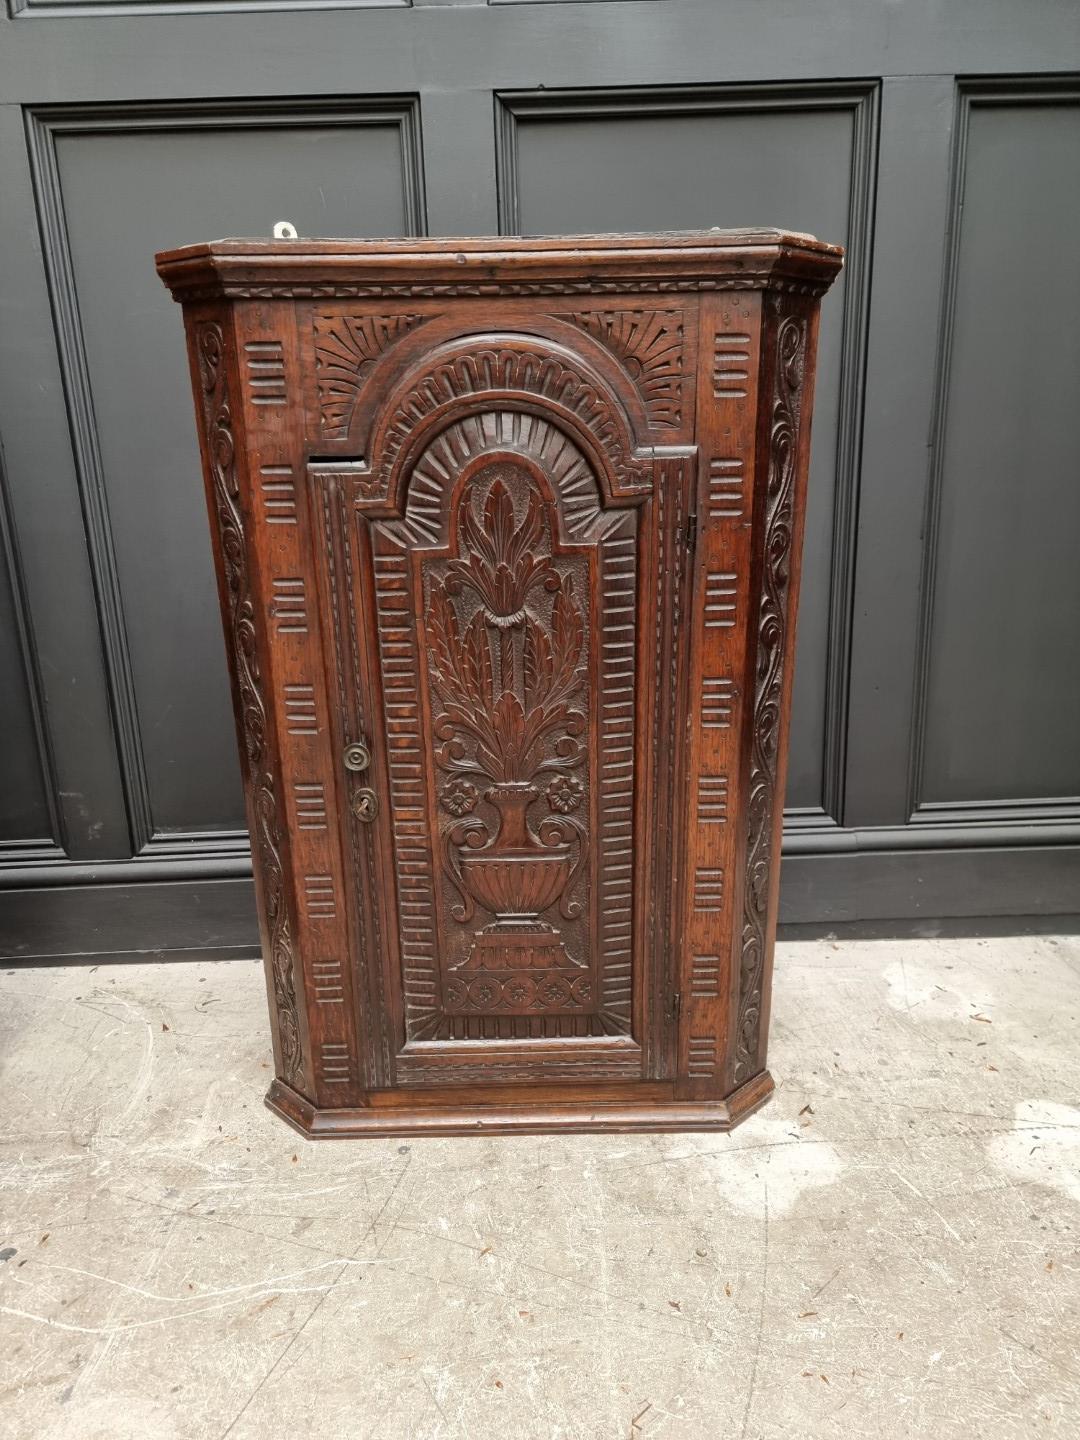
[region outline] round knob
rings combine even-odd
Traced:
[[[345,749],[343,758],[345,767],[351,771],[358,772],[366,770],[371,762],[371,755],[367,745],[363,740],[348,745]]]
[[[376,817],[378,813],[378,798],[375,792],[368,788],[360,788],[353,793],[350,803],[354,816],[364,823],[371,823]]]

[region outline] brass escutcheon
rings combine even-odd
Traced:
[[[354,816],[365,823],[371,823],[376,817],[378,813],[378,798],[374,790],[365,787],[355,790],[351,797],[350,803]]]

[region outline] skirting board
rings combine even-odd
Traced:
[[[40,887],[0,891],[0,961],[30,964],[153,960],[157,959],[248,958],[260,955],[253,887],[249,878]]]
[[[897,935],[912,934],[928,922],[1000,917],[1041,917],[1062,916],[1062,928],[1072,932],[1080,905],[1080,845],[1036,847],[884,851],[791,855],[783,859],[780,926],[839,926],[877,922],[877,933],[887,933],[892,921]],[[232,878],[0,889],[0,962],[32,964],[142,959],[249,958],[260,953],[251,880]]]
[[[918,850],[883,850],[791,855],[783,859],[779,919],[781,926],[897,920],[901,922],[1008,916],[1073,916],[1080,908],[1080,845]],[[910,926],[899,926],[897,934],[911,933]]]

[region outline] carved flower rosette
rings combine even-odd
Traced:
[[[591,995],[588,971],[571,953],[584,948],[574,935],[584,908],[586,836],[583,814],[587,797],[586,625],[580,597],[588,582],[584,558],[555,552],[550,506],[527,469],[502,461],[489,464],[464,485],[455,502],[457,543],[450,558],[429,566],[424,622],[434,719],[436,789],[443,820],[441,833],[452,950],[446,997],[448,1008],[469,1011],[580,1009]]]

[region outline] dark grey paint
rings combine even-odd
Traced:
[[[845,823],[851,827],[904,827],[910,816],[910,751],[919,622],[929,437],[934,413],[942,266],[949,209],[950,167],[956,88],[952,75],[885,79],[882,88],[877,200],[874,229],[874,282],[867,350],[864,436],[856,538],[857,582],[853,610],[847,748]]]
[[[32,647],[18,573],[18,561],[4,498],[0,493],[0,677],[0,796],[0,859],[6,849],[52,849],[54,824],[43,760],[40,710],[35,701]]]
[[[144,880],[128,885],[72,885],[7,892],[0,910],[0,957],[22,963],[41,963],[50,959],[84,957],[100,963],[113,959],[154,959],[167,952],[178,958],[247,958],[259,955],[259,937],[251,879],[186,881],[174,879],[165,883]]]
[[[975,106],[967,127],[947,383],[944,388],[922,764],[916,800],[920,807],[1080,798],[1080,504],[1075,421],[1080,392],[1080,271],[1075,260],[1080,220],[1080,104]]]
[[[370,233],[400,234],[408,227],[402,201],[400,132],[396,125],[328,128],[314,124],[306,128],[223,129],[207,132],[181,129],[82,133],[58,138],[57,158],[109,520],[153,832],[239,830],[244,820],[221,632],[178,311],[153,270],[155,251],[200,237],[267,231],[278,217],[316,216],[318,229],[342,234],[362,207]]]
[[[50,834],[50,821],[36,743],[33,719],[24,667],[18,644],[18,634],[9,578],[5,572],[0,577],[0,672],[6,679],[0,690],[0,732],[4,737],[0,749],[0,791],[5,799],[0,814],[0,844],[35,845]]]
[[[624,114],[620,117],[544,118],[542,113],[517,122],[517,222],[523,233],[661,229],[780,223],[848,245],[854,161],[853,109],[805,109],[793,95],[776,95],[775,109],[698,111],[688,114]],[[840,385],[848,276],[845,272],[823,303],[814,437],[804,557],[804,600],[800,615],[788,798],[790,809],[825,810],[825,748],[831,575],[835,527]]]
[[[440,0],[391,7],[171,0],[34,0],[0,25],[1,428],[10,529],[7,587],[0,575],[0,660],[5,674],[0,819],[3,948],[27,955],[254,943],[236,773],[178,313],[151,272],[154,248],[230,233],[266,234],[273,219],[292,218],[305,233],[358,234],[779,223],[849,243],[846,277],[825,308],[798,668],[783,914],[786,921],[1075,911],[1080,884],[1077,645],[1075,431],[1077,282],[1068,240],[1076,228],[1080,82],[1055,73],[1080,56],[1080,9],[1048,0],[914,0],[887,9],[844,0],[805,9],[696,0],[471,4]]]

